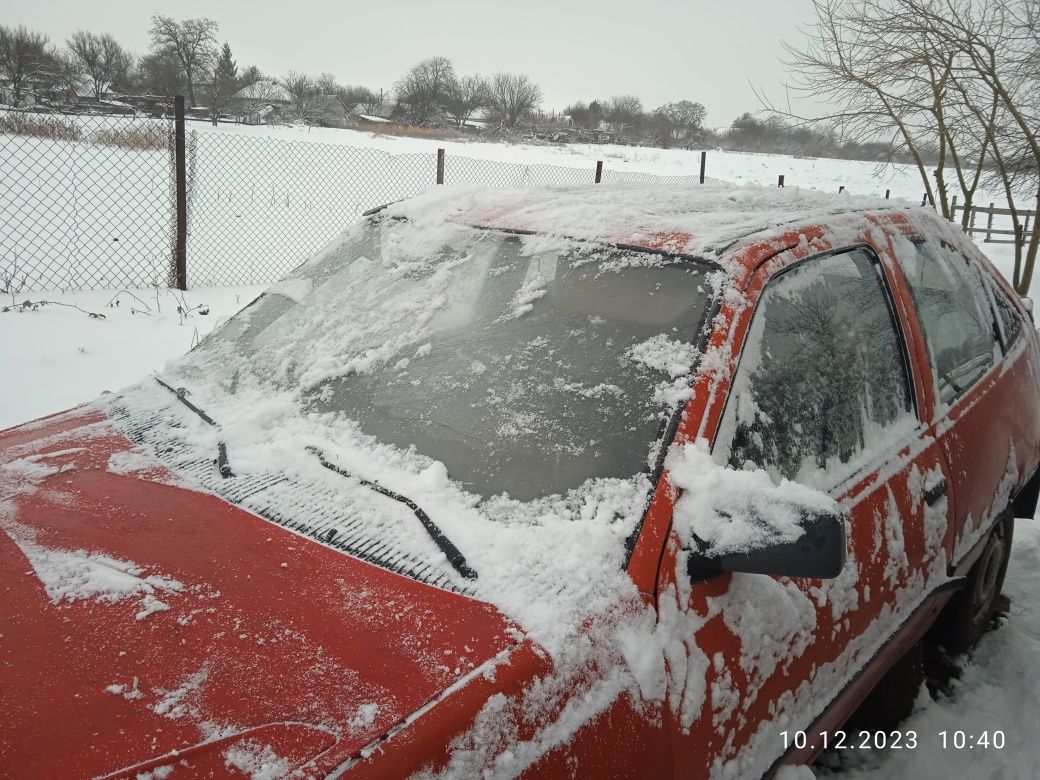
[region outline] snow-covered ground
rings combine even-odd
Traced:
[[[923,690],[915,712],[899,729],[918,733],[919,746],[915,750],[849,752],[844,756],[845,770],[840,776],[862,780],[890,780],[894,778],[999,778],[1003,780],[1034,780],[1040,776],[1040,753],[1035,732],[1040,721],[1040,677],[1037,672],[1040,655],[1040,521],[1018,519],[1014,532],[1013,552],[1003,591],[1012,601],[1009,619],[998,629],[984,636],[974,651],[959,660],[962,671],[961,679],[952,681],[952,691],[933,702]],[[953,748],[954,733],[959,731],[977,737],[985,730],[991,739],[995,731],[1001,731],[1006,739],[1002,748],[989,747]],[[941,734],[945,731],[948,739],[944,750]]]
[[[700,151],[611,145],[486,143],[475,140],[441,141],[339,129],[296,126],[249,126],[192,122],[189,152],[188,278],[191,286],[269,283],[311,255],[368,208],[421,193],[435,182],[437,148],[446,149],[445,182],[508,186],[592,182],[597,160],[603,161],[605,183],[649,177],[687,177],[692,184],[700,168]],[[133,151],[101,144],[0,135],[0,219],[8,228],[0,234],[0,273],[16,258],[29,275],[28,288],[62,288],[142,286],[165,281],[169,259],[170,211],[170,176],[167,150]],[[706,172],[709,179],[774,186],[782,173],[787,187],[816,189],[837,195],[840,187],[852,195],[884,196],[920,204],[924,190],[913,166],[708,150]],[[146,129],[158,120],[82,117],[85,139],[103,130]],[[1010,247],[990,244],[996,262],[1008,273],[1012,265]],[[1004,204],[999,194],[982,192],[976,201]],[[994,227],[1006,227],[998,216]]]
[[[0,302],[0,355],[5,380],[0,386],[0,428],[60,410],[125,385],[162,367],[170,359],[186,351],[223,319],[251,301],[261,287],[196,288],[183,295],[163,290],[70,292],[25,290]],[[1040,776],[1040,756],[1033,733],[1040,720],[1040,683],[1034,671],[1040,658],[1040,522],[1019,521],[1005,592],[1012,599],[1011,617],[1000,629],[986,636],[972,655],[962,660],[963,674],[950,693],[934,703],[922,693],[918,712],[902,727],[918,732],[918,749],[859,755],[848,762],[843,775],[856,778],[961,777],[1031,778]],[[602,146],[547,146],[438,142],[337,130],[223,127],[211,132],[243,137],[272,135],[283,140],[318,141],[405,155],[431,155],[438,146],[447,148],[448,155],[530,165],[564,165],[588,169],[601,158],[609,169],[670,175],[696,174],[698,152]],[[920,185],[915,173],[897,165],[880,169],[867,163],[709,152],[708,175],[729,181],[770,184],[783,172],[789,186],[815,187],[835,193],[842,184],[852,194],[891,194],[920,202]],[[939,732],[1001,730],[1007,736],[1004,749],[943,750]],[[1012,260],[1010,246],[982,244],[983,248],[1002,272],[1009,273]]]
[[[164,290],[54,292],[36,291],[0,297],[0,365],[4,379],[0,386],[0,429],[61,410],[91,399],[106,390],[116,390],[162,368],[168,360],[187,351],[221,320],[237,312],[260,292],[260,286],[192,290],[182,296],[179,292]]]

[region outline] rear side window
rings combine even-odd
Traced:
[[[1014,341],[1021,329],[1021,319],[1018,311],[1008,299],[1002,288],[986,274],[980,271],[980,275],[986,279],[984,283],[990,293],[997,315],[1005,352]]]
[[[930,356],[940,401],[946,403],[954,401],[983,376],[999,357],[1000,347],[996,339],[995,325],[981,278],[962,256],[946,245],[930,241],[914,240],[915,253],[903,258],[903,268],[914,299]]]
[[[903,420],[915,425],[904,353],[875,256],[867,249],[860,248],[802,262],[768,283],[757,307],[717,441],[723,444],[716,454],[735,468],[764,467],[776,481],[783,477],[825,488],[833,487],[847,473],[872,459],[872,451],[890,441],[893,431]]]

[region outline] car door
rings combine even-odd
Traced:
[[[684,581],[683,551],[667,555],[659,584],[659,611],[684,613],[694,628],[686,663],[703,673],[703,710],[695,716],[681,708],[672,730],[678,756],[709,754],[704,774],[756,778],[784,754],[797,748],[795,732],[809,730],[861,669],[873,660],[945,575],[945,543],[950,534],[947,502],[940,487],[948,475],[942,452],[917,411],[920,372],[904,339],[905,323],[875,249],[863,244],[801,260],[795,251],[762,268],[748,286],[754,311],[746,330],[733,346],[733,358],[738,364],[713,444],[713,459],[732,468],[764,468],[776,483],[786,478],[810,485],[837,499],[847,518],[848,558],[842,573],[833,580],[797,579],[748,574],[724,574],[691,585]],[[700,776],[683,763],[676,776]]]
[[[1002,318],[994,309],[992,295],[980,268],[947,242],[922,233],[913,237],[900,254],[900,263],[917,310],[927,346],[936,398],[936,418],[941,444],[953,474],[952,489],[956,541],[951,564],[960,574],[970,561],[970,552],[991,527],[1035,463],[1035,399],[1022,395],[1031,369],[1026,364],[1036,358],[1032,350],[1025,349],[1025,339],[1019,339],[1022,329],[1015,309],[1005,311]]]

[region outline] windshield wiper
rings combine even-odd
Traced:
[[[155,376],[157,382],[172,393],[186,406],[204,421],[212,427],[219,428],[216,422],[203,410],[186,399],[187,390],[183,388],[175,388]],[[218,455],[216,462],[221,477],[225,479],[235,476],[230,466],[226,446],[223,441],[218,441]]]
[[[352,474],[328,460],[322,451],[315,447],[309,445],[306,449],[317,456],[322,466],[342,476],[358,480],[361,484],[410,508],[436,544],[459,574],[466,579],[473,580],[477,578],[477,574],[468,564],[465,558],[455,545],[448,539],[422,508],[410,499],[385,487],[380,484]]]

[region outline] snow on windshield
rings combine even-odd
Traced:
[[[177,384],[195,388],[217,377],[224,392],[239,396],[263,388],[292,394],[301,414],[327,414],[354,421],[362,433],[445,464],[449,477],[480,497],[502,496],[527,501],[565,493],[597,478],[627,479],[649,468],[646,459],[678,400],[675,393],[658,393],[663,382],[688,383],[709,301],[701,264],[653,253],[638,253],[540,236],[516,236],[441,223],[436,229],[400,219],[365,224],[329,251],[271,289],[268,294],[219,331],[172,372]]]
[[[289,517],[294,513],[293,483],[321,485],[342,495],[336,507],[370,538],[430,565],[451,581],[457,574],[407,507],[364,488],[359,479],[397,493],[419,505],[480,576],[463,589],[497,605],[551,652],[584,614],[607,606],[632,587],[623,571],[627,540],[646,509],[663,432],[689,391],[706,322],[719,287],[703,264],[658,253],[636,253],[590,242],[478,230],[444,222],[442,214],[436,221],[370,220],[355,227],[209,337],[200,348],[170,365],[161,378],[218,422],[218,429],[206,426],[153,381],[114,398],[124,417],[161,419],[165,435],[211,462],[219,440],[226,448],[238,484],[261,478],[267,486],[255,499]],[[312,453],[316,449],[352,479],[329,472]],[[275,482],[264,475],[285,475],[287,482]]]

